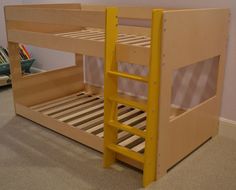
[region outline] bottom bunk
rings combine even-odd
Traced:
[[[103,127],[104,126],[103,121],[104,108],[103,97],[99,95],[92,95],[91,93],[83,92],[80,92],[35,105],[27,107],[23,105],[16,103],[16,113],[24,117],[53,130],[61,134],[77,141],[98,151],[103,152],[103,138],[104,134]],[[146,124],[146,113],[138,109],[122,105],[118,105],[118,118],[121,123],[145,130]],[[118,144],[131,150],[143,154],[145,150],[145,142],[143,138],[121,130],[118,134]],[[143,169],[143,164],[118,154],[117,159],[122,161],[139,169]],[[179,113],[176,108],[173,114]]]
[[[55,131],[61,134],[73,139],[98,151],[103,152],[103,137],[104,133],[103,128],[103,120],[104,108],[103,97],[96,95],[92,95],[85,92],[81,92],[46,102],[28,107],[24,106],[20,104],[16,104],[16,113]],[[118,105],[118,118],[120,122],[144,130],[146,125],[146,113],[140,110],[122,105]],[[145,144],[144,139],[124,131],[120,131],[118,137],[119,145],[126,147],[136,152],[143,153],[145,148]],[[142,169],[142,164],[124,157],[118,154],[117,158],[139,169]]]

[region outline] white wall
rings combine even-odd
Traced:
[[[0,0],[0,45],[4,47],[7,47],[7,42],[5,28],[4,14],[3,7],[6,5],[17,4],[21,4],[22,2],[22,0]]]
[[[147,0],[143,1],[137,0],[84,0],[74,0],[70,1],[60,0],[34,0],[36,1],[28,0],[22,0],[23,3],[52,3],[63,2],[67,3],[72,2],[78,2],[85,3],[114,5],[131,6],[154,6],[173,7],[201,8],[214,7],[227,8],[231,8],[231,18],[230,33],[228,55],[228,59],[226,67],[226,72],[224,84],[224,89],[222,103],[222,111],[221,115],[222,117],[236,121],[236,86],[234,83],[236,80],[236,18],[236,0],[177,0],[179,1],[171,0]],[[35,56],[40,64],[37,65],[43,69],[52,69],[52,62],[57,64],[57,66],[64,66],[70,63],[73,58],[70,54],[63,54],[56,52],[49,52],[46,55],[44,51],[37,48],[33,48],[32,51]],[[48,57],[50,57],[50,63],[45,60],[49,60]],[[1,42],[4,37],[1,35]],[[1,29],[2,27],[2,20],[1,22]]]

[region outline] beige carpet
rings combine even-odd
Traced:
[[[96,190],[100,189],[103,190],[131,190],[140,189],[142,176],[140,172],[123,165],[116,165],[111,169],[107,170],[102,168],[102,163],[101,154],[73,141],[40,126],[23,118],[14,115],[11,92],[11,88],[0,88],[0,190]],[[150,190],[196,190],[236,190],[236,129],[224,127],[220,132],[221,135],[212,140],[205,145],[173,169],[164,177],[157,182],[150,185],[147,189]]]

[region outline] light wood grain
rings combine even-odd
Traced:
[[[14,7],[8,6],[10,7],[5,7],[5,10],[6,20],[24,21],[27,22],[36,22],[48,24],[55,24],[76,26],[87,27],[104,28],[105,24],[105,12],[99,11],[82,11],[78,9],[61,9],[47,8],[41,9],[43,8],[25,7]]]

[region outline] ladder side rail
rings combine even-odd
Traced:
[[[116,120],[117,110],[117,103],[109,99],[111,97],[117,96],[117,90],[118,86],[117,77],[109,77],[109,71],[113,70],[117,70],[116,53],[116,44],[118,36],[118,10],[115,8],[106,8],[106,15],[105,38],[105,47],[104,78],[104,160],[104,167],[108,167],[115,162],[116,157],[116,153],[108,148],[110,144],[116,144],[117,138],[117,130],[119,129],[114,128],[109,125],[110,120]]]
[[[161,40],[162,26],[163,10],[154,9],[152,13],[152,18],[151,41],[150,62],[149,69],[149,73],[148,94],[147,117],[146,133],[145,152],[144,164],[143,179],[143,185],[146,186],[152,182],[156,180],[157,154],[158,133],[159,115],[159,105],[160,83],[160,77],[161,71],[160,73],[161,63]]]

